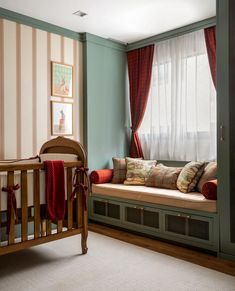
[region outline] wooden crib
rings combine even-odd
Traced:
[[[65,167],[67,198],[65,219],[57,222],[56,225],[41,215],[44,205],[40,204],[40,172],[44,170],[44,163],[31,163],[15,165],[13,164],[0,165],[0,174],[3,172],[7,173],[7,188],[15,186],[14,178],[16,172],[20,174],[21,202],[21,208],[17,210],[19,218],[17,224],[17,229],[21,231],[16,237],[15,233],[16,231],[15,214],[12,208],[11,212],[9,234],[4,242],[0,236],[0,255],[6,254],[44,243],[56,240],[78,234],[81,234],[81,238],[82,254],[87,253],[88,219],[86,206],[87,198],[81,186],[79,189],[74,200],[70,199],[73,189],[73,178],[74,170],[83,169],[77,177],[82,184],[90,183],[86,179],[85,171],[87,164],[87,159],[86,154],[81,144],[75,141],[62,137],[58,137],[45,143],[40,150],[40,154],[48,153],[67,154],[74,154],[78,156],[78,160],[64,163]],[[30,171],[33,176],[33,193],[28,193],[28,174]],[[1,228],[6,228],[6,221],[2,221],[3,212],[0,212],[0,234],[1,236]],[[29,195],[33,195],[33,205],[28,207],[28,199]],[[29,233],[29,223],[33,224],[33,233]],[[0,195],[7,195],[7,193],[0,192]],[[0,196],[0,211],[1,209],[1,198]]]

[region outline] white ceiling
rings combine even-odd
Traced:
[[[110,38],[129,43],[142,39],[167,31],[198,21],[214,16],[216,13],[216,0],[0,0],[0,7],[4,8],[29,16],[78,32],[88,32],[106,38]],[[89,14],[82,18],[71,14],[78,10],[81,10]]]

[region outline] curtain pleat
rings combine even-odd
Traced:
[[[132,133],[130,149],[130,157],[144,157],[140,141],[138,134],[138,130],[140,126],[143,119],[147,104],[151,78],[154,47],[154,45],[150,45],[145,47],[134,50],[127,53],[128,71],[129,77],[130,99],[131,118],[132,126]]]
[[[212,26],[214,27],[211,27],[204,29],[204,32],[206,44],[208,56],[210,67],[212,77],[215,88],[216,88],[216,26]]]

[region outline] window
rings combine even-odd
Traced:
[[[152,158],[164,160],[205,160],[207,161],[216,159],[216,92],[212,80],[210,71],[203,29],[195,32],[160,42],[155,45],[155,51],[153,65],[151,86],[148,103],[143,121],[139,130],[139,134],[145,158]]]

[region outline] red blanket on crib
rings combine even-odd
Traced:
[[[46,174],[46,208],[47,218],[53,221],[53,222],[57,222],[59,220],[63,220],[65,215],[65,192],[64,169],[64,162],[62,161],[46,161],[44,162]]]

